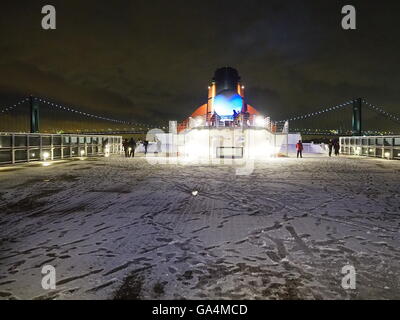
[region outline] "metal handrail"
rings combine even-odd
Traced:
[[[83,157],[100,156],[106,154],[120,154],[122,151],[122,136],[115,136],[76,134],[56,134],[34,133],[18,133],[0,132],[0,164],[12,164],[16,163],[46,160],[64,159],[78,157]],[[15,138],[24,137],[22,145],[17,145],[16,139]],[[9,137],[9,139],[4,146],[4,137]],[[32,142],[34,138],[36,142]],[[51,138],[48,140],[44,138]]]

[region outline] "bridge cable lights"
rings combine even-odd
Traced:
[[[297,116],[284,120],[277,121],[277,123],[282,123],[288,121],[294,121],[307,118],[314,117],[324,113],[327,112],[340,109],[341,108],[345,107],[353,103],[353,101],[349,100],[351,101],[344,102],[344,103],[329,107],[323,109],[318,111],[301,115]]]
[[[46,104],[54,109],[58,109],[80,115],[90,118],[98,119],[103,121],[107,121],[122,124],[131,125],[137,128],[139,127],[139,130],[146,129],[157,128],[162,127],[167,128],[161,124],[160,125],[152,124],[143,124],[115,119],[111,118],[80,111],[71,107],[61,105],[50,101],[46,99],[37,97],[33,97],[33,99],[42,103]],[[10,111],[14,108],[26,102],[30,101],[31,97],[27,97],[11,106],[4,107],[3,109],[0,109],[0,113],[4,113]],[[286,121],[281,121],[284,122]]]
[[[364,102],[369,108],[378,113],[380,113],[384,115],[388,118],[389,118],[393,121],[400,122],[400,116],[399,116],[389,113],[382,108],[383,107],[378,107],[370,103],[366,100],[363,100],[363,104]]]
[[[124,124],[137,125],[136,123],[110,118],[101,116],[80,111],[71,107],[68,107],[56,104],[47,100],[39,98],[34,98],[39,101],[49,105],[49,106],[54,107],[71,112],[79,114],[84,116],[98,119],[111,122]]]
[[[12,110],[22,104],[29,101],[29,98],[25,98],[21,100],[16,103],[12,104],[14,105],[7,106],[3,106],[3,107],[4,108],[0,109],[0,113],[4,113]]]
[[[68,107],[57,104],[47,100],[43,98],[35,98],[37,97],[33,98],[50,106],[54,107],[71,112],[83,115],[84,116],[94,118],[101,120],[117,123],[130,125],[139,127],[140,125],[140,124],[133,122],[125,121],[102,116],[80,111],[71,107]],[[145,124],[141,125],[143,126],[148,129],[152,128],[156,128],[159,126],[153,124],[149,125],[143,125]],[[29,100],[29,98],[26,99]]]

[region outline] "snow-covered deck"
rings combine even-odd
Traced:
[[[336,158],[312,156],[301,159],[281,158],[256,163],[254,172],[248,176],[238,176],[233,166],[150,165],[145,159],[103,158],[54,163],[47,167],[35,164],[0,169],[0,299],[18,298],[97,299],[117,298],[164,299],[186,298],[271,299],[400,298],[400,162],[372,159]],[[47,264],[55,265],[57,273],[57,290],[46,291],[41,288],[41,267]],[[357,290],[344,291],[341,286],[341,267],[352,264],[357,270]]]

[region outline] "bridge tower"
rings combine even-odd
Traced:
[[[32,96],[30,96],[30,132],[33,133],[39,133],[39,104],[37,100]]]
[[[361,136],[362,134],[362,98],[357,98],[359,99],[353,100],[353,107],[352,126],[352,134],[357,136]]]

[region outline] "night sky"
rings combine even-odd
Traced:
[[[206,102],[208,85],[216,68],[229,65],[238,69],[246,88],[247,102],[277,120],[293,115],[305,113],[361,96],[393,113],[400,114],[400,65],[399,61],[400,43],[400,1],[251,1],[150,1],[98,1],[34,1],[1,1],[0,17],[0,107],[29,94],[48,98],[64,104],[79,106],[82,110],[128,120],[152,123],[162,120],[183,120],[198,106]],[[357,31],[344,31],[341,27],[341,7],[346,4],[354,4],[357,10]],[[41,28],[41,7],[46,4],[53,4],[57,10],[57,30],[47,32]],[[386,127],[387,121],[379,124]]]

